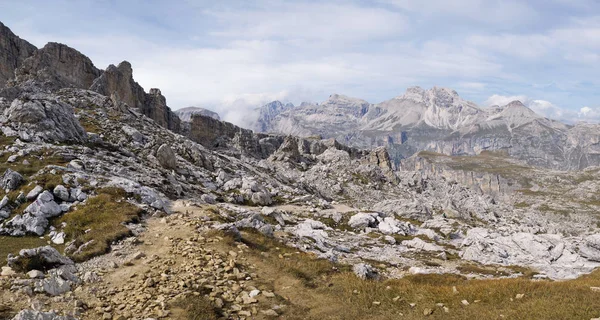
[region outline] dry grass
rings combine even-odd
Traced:
[[[17,254],[21,249],[25,249],[34,248],[47,245],[47,241],[38,237],[20,237],[0,236],[0,265],[6,265],[6,259],[8,254]]]
[[[588,319],[600,316],[600,293],[592,292],[589,286],[600,286],[600,270],[576,280],[558,282],[542,280],[536,281],[527,278],[530,274],[520,278],[491,280],[470,280],[458,275],[413,275],[397,280],[373,281],[358,279],[347,267],[336,265],[284,246],[276,241],[252,232],[243,232],[243,241],[249,245],[260,277],[271,279],[269,283],[277,294],[284,292],[287,306],[281,318],[288,319],[499,319]],[[303,285],[293,286],[293,290],[284,290],[291,284],[285,278],[294,279]],[[529,269],[517,267],[507,267],[526,274]],[[424,309],[433,309],[432,315],[424,316]],[[438,302],[450,309],[446,314]],[[461,300],[468,300],[469,306],[462,305]],[[516,299],[516,294],[524,294],[523,299]],[[453,292],[455,286],[458,293]],[[409,305],[416,304],[414,308]]]
[[[191,320],[217,320],[220,316],[218,310],[214,308],[208,300],[203,296],[189,296],[175,304],[175,307],[182,308],[184,315],[180,318]]]
[[[56,224],[66,223],[65,232],[67,236],[67,241],[75,240],[76,245],[81,245],[89,241],[93,240],[94,242],[79,254],[70,257],[77,261],[82,261],[107,252],[112,242],[130,234],[130,230],[123,225],[125,223],[137,220],[141,213],[141,209],[134,205],[124,200],[124,191],[120,192],[112,189],[101,189],[96,197],[89,198],[85,205],[79,207],[77,210],[69,212],[57,219]]]

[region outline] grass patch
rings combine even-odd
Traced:
[[[504,271],[501,271],[494,268],[485,267],[473,264],[464,264],[462,265],[457,267],[456,269],[462,273],[465,274],[479,274],[483,275],[502,276],[509,276],[510,274]]]
[[[0,236],[0,265],[4,265],[7,263],[6,259],[8,254],[17,254],[22,249],[27,249],[34,248],[47,245],[47,240],[42,239],[39,237],[34,237],[30,236],[22,237]]]
[[[88,199],[85,205],[80,206],[77,210],[69,212],[56,220],[55,224],[59,225],[64,222],[66,226],[64,230],[67,236],[67,241],[75,240],[75,245],[78,246],[93,240],[91,244],[81,252],[70,256],[74,261],[83,261],[93,257],[107,252],[112,242],[122,238],[130,234],[130,230],[123,225],[125,223],[137,220],[142,211],[136,206],[124,200],[122,193],[112,189],[108,190],[104,189],[100,189],[97,196]],[[85,230],[89,230],[86,234]]]
[[[194,320],[216,320],[220,318],[220,314],[219,310],[212,306],[209,300],[203,296],[189,296],[177,302],[174,307],[182,309],[183,315],[179,318],[183,319]]]
[[[310,254],[299,252],[295,249],[283,245],[276,240],[265,236],[253,230],[244,230],[242,237],[242,242],[249,246],[249,247],[268,254],[268,256],[277,258],[276,264],[280,269],[300,280],[305,287],[312,288],[316,288],[323,284],[323,280],[329,275],[340,272],[342,270],[350,270],[349,266],[333,264],[327,260],[317,258]]]
[[[587,319],[598,317],[600,308],[600,294],[590,290],[591,286],[600,286],[600,270],[575,280],[557,282],[546,280],[533,281],[524,277],[486,280],[469,280],[464,276],[449,274],[410,275],[401,279],[376,281],[358,279],[347,267],[334,264],[326,260],[315,259],[311,254],[296,253],[296,249],[286,247],[277,241],[252,232],[243,232],[244,242],[252,248],[248,253],[256,263],[259,277],[275,285],[275,293],[285,295],[287,307],[283,310],[282,319],[373,319],[377,320],[398,319],[423,319],[423,309],[432,309],[433,313],[427,317],[433,319]],[[507,273],[513,271],[525,274],[533,271],[520,267],[505,267]],[[286,278],[299,279],[301,284],[290,291]],[[462,268],[482,273],[481,267],[470,265]],[[449,313],[444,312],[438,302],[449,308]],[[523,299],[516,299],[516,294],[524,294]],[[466,300],[471,304],[464,306],[461,300]]]

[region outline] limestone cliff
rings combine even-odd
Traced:
[[[33,55],[37,48],[28,42],[15,35],[10,29],[0,22],[0,87],[5,86],[8,80],[14,78],[15,70],[20,67],[24,60]]]

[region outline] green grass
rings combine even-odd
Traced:
[[[5,265],[7,261],[6,260],[8,254],[17,254],[21,249],[25,249],[34,248],[47,245],[47,240],[41,239],[38,237],[30,237],[32,236],[22,237],[0,236],[0,265]]]
[[[83,261],[98,255],[106,253],[109,249],[112,242],[129,235],[131,231],[125,227],[124,223],[135,221],[138,219],[142,211],[136,206],[124,200],[123,193],[114,189],[100,189],[98,195],[88,199],[85,205],[80,206],[77,210],[69,212],[56,220],[55,225],[59,225],[64,222],[66,226],[64,230],[67,236],[67,241],[75,240],[75,244],[79,246],[92,240],[95,241],[79,254],[70,256],[76,261]],[[90,230],[87,234],[85,230]]]

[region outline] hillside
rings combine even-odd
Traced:
[[[518,149],[517,143],[504,153],[481,152],[478,156],[451,156],[425,150],[396,164],[385,147],[359,149],[330,138],[257,133],[194,111],[187,122],[171,110],[159,89],[144,90],[134,79],[133,67],[127,60],[100,70],[82,53],[64,44],[50,43],[37,50],[0,25],[1,44],[17,45],[1,52],[0,61],[13,61],[15,67],[2,75],[0,91],[0,185],[0,318],[13,319],[285,319],[396,319],[400,314],[408,319],[433,318],[589,318],[597,316],[600,256],[598,167],[572,173],[542,169],[506,155]],[[311,121],[297,130],[343,130],[371,126],[383,132],[400,123],[407,141],[434,128],[447,134],[485,123],[488,131],[499,127],[509,134],[535,131],[543,143],[547,133],[566,132],[585,138],[591,130],[570,128],[537,116],[516,102],[489,112],[462,101],[451,89],[414,90],[384,105],[374,106],[364,101],[334,94],[322,105],[289,106],[274,102],[263,114],[264,126],[297,110]],[[535,144],[521,154],[542,152],[543,144]],[[397,110],[411,109],[410,115]]]

